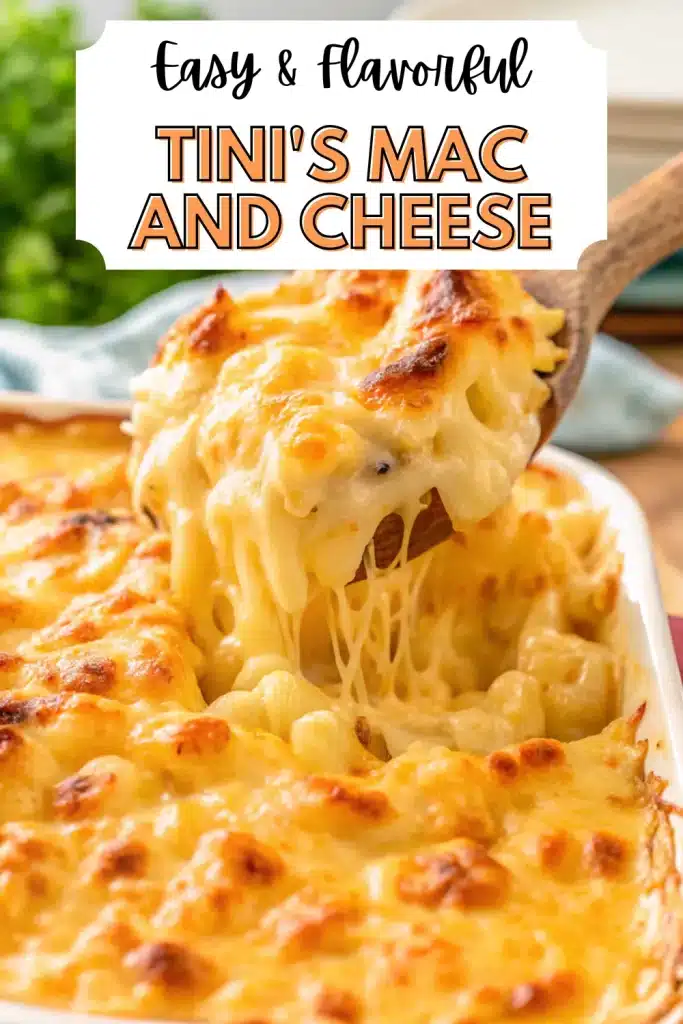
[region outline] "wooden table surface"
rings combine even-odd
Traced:
[[[605,457],[599,461],[617,475],[636,497],[646,512],[654,538],[665,602],[670,613],[683,615],[683,417],[680,417],[656,444],[644,451],[626,455]],[[639,349],[663,366],[683,377],[683,322],[680,342],[638,344]]]

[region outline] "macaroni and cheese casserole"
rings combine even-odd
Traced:
[[[138,388],[129,492],[127,443],[116,422],[90,419],[50,426],[8,421],[0,431],[0,991],[5,999],[84,1013],[230,1024],[580,1024],[641,1024],[660,1020],[681,1001],[683,917],[669,806],[662,782],[643,770],[647,746],[636,737],[641,714],[618,718],[627,664],[615,638],[621,562],[604,518],[575,481],[541,464],[523,468],[537,436],[534,415],[546,388],[534,374],[554,365],[553,316],[537,308],[509,275],[304,275],[286,281],[273,295],[233,301],[223,292],[172,331]],[[372,564],[372,532],[384,514],[399,509],[407,524],[432,486],[442,493],[456,526],[449,542],[382,571]],[[367,579],[344,587],[364,559]],[[435,357],[436,320],[448,341]]]

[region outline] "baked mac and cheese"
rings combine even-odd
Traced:
[[[222,379],[227,325],[234,304],[221,294],[188,333],[188,322],[172,335],[161,364],[171,405],[142,407],[135,416],[135,498],[152,521],[134,515],[126,480],[127,449],[117,424],[84,420],[49,427],[18,423],[0,429],[0,870],[0,996],[23,1003],[104,1015],[245,1024],[508,1024],[521,1019],[543,1024],[645,1024],[680,1004],[683,918],[670,815],[660,780],[644,775],[646,744],[636,739],[640,715],[618,719],[625,664],[614,638],[621,561],[605,521],[575,481],[542,465],[524,469],[505,461],[500,494],[458,518],[452,540],[420,558],[347,587],[319,578],[305,553],[306,593],[301,608],[280,605],[257,543],[270,513],[232,535],[225,490],[213,501],[210,476],[197,456],[214,383]],[[240,395],[237,378],[229,387],[239,427],[223,435],[215,457],[255,446],[270,414]],[[292,313],[253,299],[262,338],[286,335]],[[517,415],[542,395],[519,371]],[[318,364],[309,352],[297,370],[303,392]],[[303,276],[325,306],[331,283]],[[312,309],[308,347],[315,352],[321,313]],[[359,324],[375,314],[373,302],[355,299]],[[261,358],[256,334],[237,356]],[[322,470],[321,505],[336,470]],[[397,278],[392,310],[408,285]],[[296,361],[296,346],[271,358]],[[278,466],[282,453],[262,441]]]

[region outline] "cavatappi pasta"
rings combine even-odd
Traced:
[[[367,715],[345,720],[326,673],[333,671],[328,648],[315,653],[326,611],[314,608],[302,631],[309,680],[295,674],[273,653],[240,664],[234,691],[221,694],[171,592],[168,537],[133,519],[125,486],[125,453],[116,426],[86,421],[53,428],[20,425],[0,433],[0,681],[0,997],[80,1012],[245,1024],[472,1024],[528,1020],[538,1024],[640,1024],[658,1019],[679,1000],[682,919],[671,829],[660,782],[643,777],[645,746],[634,738],[639,716],[600,728],[613,713],[620,666],[610,644],[610,619],[619,584],[619,561],[601,521],[575,483],[541,468],[524,473],[506,507],[453,541],[453,552],[410,569],[427,640],[400,655],[389,693],[380,694],[381,652],[369,655]],[[434,743],[435,715],[396,713],[395,733],[376,731],[371,712],[376,703],[421,705],[421,673],[430,692],[440,678],[447,726],[442,742]],[[430,600],[449,586],[462,630],[428,623]],[[447,664],[438,658],[440,629],[459,638]],[[368,600],[362,587],[349,600],[349,631]],[[403,585],[387,578],[389,612]],[[462,569],[448,583],[457,553]]]

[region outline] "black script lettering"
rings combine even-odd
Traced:
[[[207,71],[205,71],[200,58],[192,57],[186,59],[180,64],[167,62],[166,47],[179,45],[173,41],[165,40],[159,44],[156,61],[151,67],[155,69],[158,85],[165,91],[172,91],[184,83],[190,83],[196,92],[209,88],[224,89],[232,79],[235,83],[231,91],[234,99],[244,99],[250,92],[254,81],[261,69],[256,67],[253,53],[249,53],[242,59],[238,51],[232,52],[227,66],[216,53],[212,55]],[[171,81],[167,71],[180,68],[180,72],[175,81]]]

